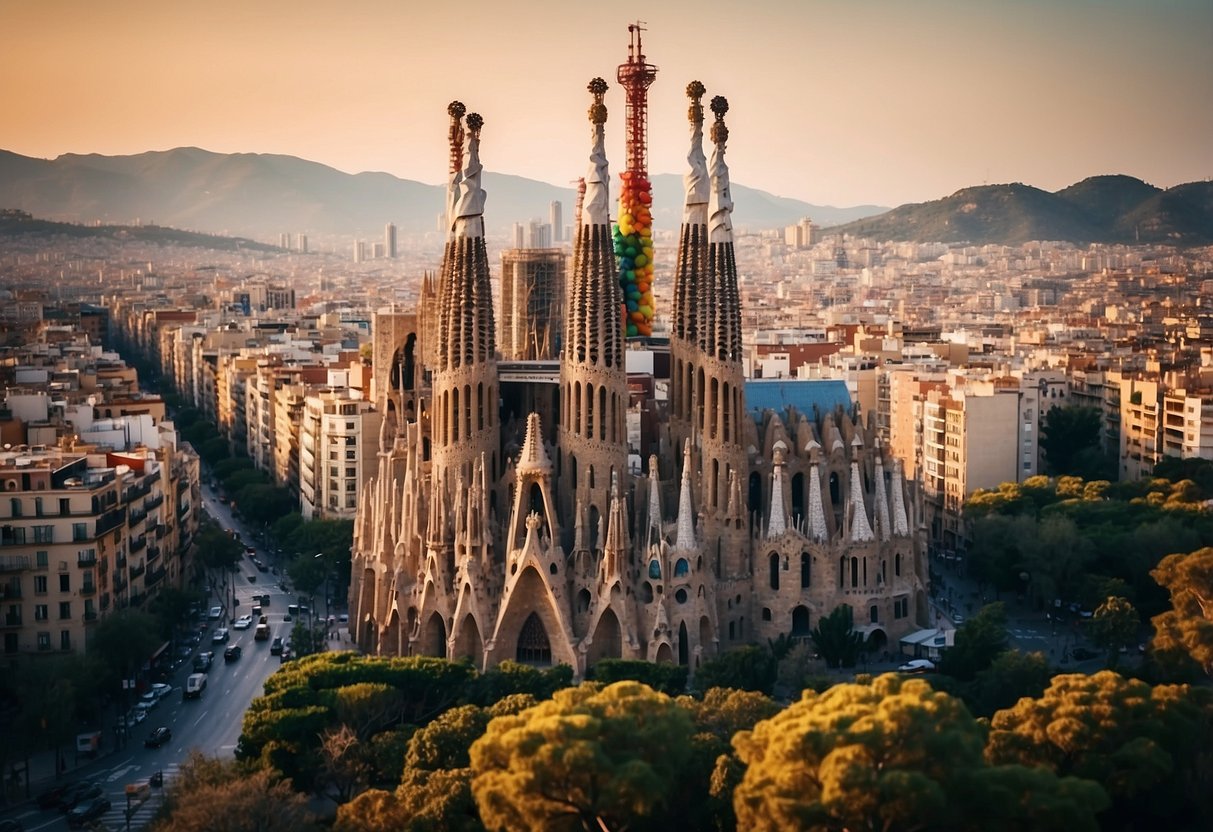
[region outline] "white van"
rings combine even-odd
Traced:
[[[206,687],[207,683],[207,675],[203,673],[193,673],[188,678],[183,693],[183,699],[199,698]]]

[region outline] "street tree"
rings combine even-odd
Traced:
[[[984,607],[957,630],[953,647],[944,652],[939,664],[940,672],[965,681],[973,680],[977,674],[991,666],[996,657],[1008,648],[1005,606],[1000,602],[995,602]]]
[[[1056,475],[1069,474],[1091,479],[1097,478],[1105,472],[1096,464],[1100,458],[1099,448],[1102,419],[1099,409],[1082,406],[1068,406],[1062,407],[1054,405],[1045,414],[1041,427],[1040,445],[1044,453],[1047,472]]]
[[[1137,611],[1129,601],[1123,597],[1113,596],[1107,598],[1095,611],[1087,627],[1089,636],[1094,643],[1105,650],[1109,668],[1116,669],[1122,649],[1137,643],[1137,636],[1140,625],[1140,618]]]
[[[819,619],[818,624],[810,632],[811,640],[830,668],[846,667],[854,667],[863,643],[863,636],[853,629],[853,610],[849,605],[843,604],[838,606],[828,615]]]
[[[362,746],[357,735],[348,725],[343,724],[325,730],[321,736],[322,781],[328,790],[327,794],[339,804],[347,803],[367,785],[371,770],[362,753]]]
[[[971,710],[978,716],[989,717],[999,710],[1013,706],[1022,697],[1039,697],[1047,687],[1054,672],[1043,652],[1023,653],[1017,650],[1008,649],[995,657],[987,668],[978,672],[970,687],[965,699]]]
[[[964,828],[1097,830],[1094,813],[1107,802],[1099,785],[1015,766],[989,766],[983,763],[984,730],[959,700],[933,689],[926,681],[885,674],[866,684],[839,684],[820,694],[806,690],[800,701],[734,737],[733,744],[744,770],[733,792],[733,803],[740,830],[826,829],[938,829]],[[731,778],[727,771],[717,771],[722,784]],[[1030,800],[1020,790],[1030,783]]]
[[[555,692],[553,698],[515,715],[496,717],[471,748],[472,790],[483,821],[491,829],[601,830],[621,829],[661,814],[669,794],[677,792],[694,728],[689,714],[672,699],[637,682],[624,681],[602,688],[592,682]]]
[[[1112,800],[1112,809],[1102,818],[1106,829],[1157,828],[1213,828],[1213,795],[1207,786],[1213,760],[1213,691],[1181,685],[1151,686],[1143,681],[1124,678],[1110,670],[1092,674],[1058,674],[1040,698],[1025,698],[993,715],[986,756],[991,763],[1042,767],[1063,776],[1072,775],[1100,782]]]
[[[174,788],[168,815],[154,824],[152,832],[315,832],[320,829],[308,807],[306,796],[294,790],[289,780],[278,779],[272,771],[262,769],[250,772],[214,784],[202,783],[188,790],[178,786]]]
[[[779,665],[769,649],[755,645],[747,645],[727,651],[716,657],[703,662],[696,672],[694,682],[697,689],[703,692],[712,688],[727,688],[760,692],[770,695],[773,690]]]
[[[98,660],[97,669],[98,679],[102,689],[116,696],[121,689],[120,680],[133,678],[135,673],[152,655],[162,642],[156,619],[147,613],[132,609],[122,609],[114,612],[102,618],[89,632],[87,643],[88,655]]]
[[[1163,559],[1151,573],[1156,582],[1170,593],[1172,609],[1152,618],[1155,629],[1154,648],[1160,650],[1183,649],[1208,675],[1213,676],[1213,548],[1205,547],[1187,554],[1173,554]]]

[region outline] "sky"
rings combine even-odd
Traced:
[[[1053,191],[1092,175],[1123,172],[1164,188],[1213,175],[1213,0],[782,0],[603,2],[576,0],[342,0],[105,0],[0,0],[0,149],[43,159],[69,153],[131,154],[191,145],[218,152],[288,153],[349,172],[380,171],[432,184],[446,180],[446,105],[455,98],[483,115],[482,158],[487,169],[564,185],[585,173],[589,146],[587,81],[598,75],[609,81],[607,147],[613,175],[622,170],[624,98],[614,71],[627,58],[628,24],[643,20],[645,57],[660,69],[649,96],[649,171],[683,173],[687,146],[685,85],[696,78],[730,102],[728,154],[732,181],[817,204],[890,206],[939,198],[971,184],[1020,182]]]

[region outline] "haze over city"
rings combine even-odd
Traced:
[[[628,23],[645,21],[645,55],[661,70],[650,92],[650,172],[681,172],[685,153],[684,86],[694,78],[730,100],[730,162],[738,182],[815,203],[892,205],[934,199],[971,184],[1019,181],[1052,191],[1101,173],[1127,173],[1164,188],[1213,174],[1207,136],[1213,133],[1213,6],[1204,0],[1064,0],[1060,2],[672,2],[633,7],[552,2],[438,4],[275,2],[184,5],[122,0],[112,3],[8,2],[0,10],[0,87],[8,110],[0,130],[0,148],[47,159],[62,153],[130,154],[185,145],[219,152],[289,153],[351,172],[378,170],[433,184],[445,168],[445,104],[456,97],[486,117],[484,161],[488,169],[562,184],[584,172],[585,123],[569,115],[583,110],[585,81],[598,74],[610,80],[607,150],[615,170],[623,160],[623,98],[613,71],[626,56]]]

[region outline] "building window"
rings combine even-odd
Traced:
[[[48,591],[48,580],[46,575],[36,575],[34,578],[34,590],[36,594],[46,594]]]
[[[4,650],[5,654],[14,654],[18,652],[19,648],[19,641],[17,633],[5,633]]]
[[[811,587],[811,557],[809,553],[802,553],[800,562],[801,584],[802,589]]]
[[[60,647],[61,650],[71,650],[71,630],[61,630]]]
[[[357,477],[357,471],[356,467],[346,467],[346,477]]]
[[[60,592],[70,592],[70,574],[64,573],[59,575],[59,588]]]
[[[42,604],[34,606],[35,620],[38,621],[44,621],[49,619],[49,612],[48,605]]]
[[[54,527],[50,525],[33,526],[34,538],[34,543],[53,543],[54,531]]]
[[[331,450],[329,454],[329,459],[335,462],[338,458],[338,452],[335,450]]]
[[[87,528],[87,523],[72,523],[73,537],[73,541],[82,541],[88,539]]]
[[[71,602],[69,601],[59,602],[59,620],[66,620],[71,618]]]
[[[35,516],[42,517],[44,513],[43,501],[43,497],[34,497],[35,509]]]
[[[60,498],[59,503],[59,514],[63,517],[71,514],[70,506],[70,498]]]
[[[48,567],[48,552],[44,550],[36,551],[36,564],[38,568],[44,569]]]
[[[49,650],[51,647],[51,636],[50,632],[37,632],[37,650]]]
[[[356,451],[352,450],[346,450],[346,460],[356,460]]]
[[[22,500],[16,497],[10,498],[11,512],[11,517],[16,518],[22,517]]]

